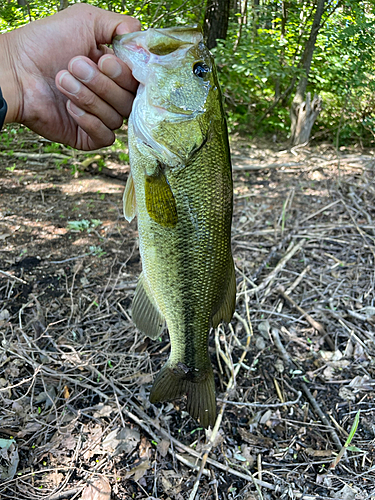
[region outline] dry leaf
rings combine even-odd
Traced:
[[[64,397],[65,399],[69,399],[70,395],[68,387],[65,384],[64,389]]]
[[[38,404],[44,403],[45,405],[45,409],[48,409],[53,406],[54,402],[56,399],[57,394],[56,392],[56,388],[53,386],[49,386],[46,391],[41,392],[41,393],[36,396],[35,401]]]
[[[54,486],[56,487],[63,481],[65,476],[61,473],[57,472],[52,472],[54,473],[49,474],[48,478],[52,481]]]
[[[327,366],[323,371],[323,375],[326,380],[332,380],[334,375],[334,370],[332,366]]]
[[[4,310],[0,311],[0,321],[5,321],[9,319],[10,317],[10,312],[6,309],[2,309]]]
[[[272,410],[266,410],[264,414],[262,416],[260,420],[260,424],[264,425],[265,424],[269,421],[272,415]]]
[[[275,446],[275,444],[273,440],[269,438],[263,436],[259,436],[255,435],[240,427],[239,426],[238,430],[241,437],[245,442],[257,448],[266,450],[270,449]]]
[[[171,470],[161,470],[161,480],[164,491],[169,495],[176,500],[180,498],[183,500],[183,497],[181,497],[180,492],[182,488],[179,475],[175,471]]]
[[[110,500],[111,496],[111,487],[109,482],[107,478],[101,477],[95,481],[91,484],[87,485],[83,491],[82,495],[81,500]]]
[[[132,452],[136,447],[140,440],[140,433],[135,429],[125,428],[120,429],[116,429],[108,434],[102,444],[104,450],[114,454],[118,455],[123,452],[127,454]]]
[[[62,443],[63,447],[64,448],[68,450],[73,450],[76,448],[77,442],[77,437],[70,433],[67,433],[62,435],[63,437]]]
[[[93,417],[96,418],[109,417],[112,412],[114,411],[114,407],[107,405],[101,403],[95,406],[96,410],[93,414]]]
[[[364,312],[366,316],[367,319],[371,319],[374,315],[375,317],[375,307],[369,306],[362,308],[361,311],[362,312]]]
[[[339,396],[343,399],[349,401],[355,402],[356,398],[353,392],[346,386],[341,386],[339,390]]]
[[[221,445],[224,441],[224,438],[222,429],[219,429],[214,438],[214,442],[213,443],[212,448],[214,448]],[[211,439],[213,431],[212,429],[208,429],[207,431],[206,429],[206,438],[207,442]],[[197,451],[205,451],[198,448],[200,447],[197,447]]]
[[[13,479],[16,473],[19,461],[19,457],[17,443],[12,439],[0,439],[0,478],[5,480],[9,479]]]
[[[365,390],[373,390],[375,385],[375,380],[370,378],[368,375],[354,377],[348,386],[352,388],[356,391]]]
[[[151,445],[149,441],[148,441],[146,437],[142,437],[139,447],[139,458],[142,460],[149,458]]]
[[[43,426],[39,423],[35,422],[30,422],[26,424],[25,428],[21,431],[17,433],[17,437],[24,437],[29,434],[33,434],[40,430],[42,427]]]
[[[270,324],[268,321],[269,320],[266,320],[259,323],[258,328],[259,333],[263,336],[264,339],[269,340]]]
[[[133,468],[129,471],[125,473],[125,479],[127,479],[131,477],[135,481],[139,481],[144,475],[150,467],[150,463],[148,459],[147,460],[142,462],[138,465]]]
[[[353,356],[356,361],[367,361],[369,358],[364,348],[360,343],[356,343],[354,347],[354,351]]]
[[[261,350],[265,349],[266,345],[266,343],[263,337],[261,336],[256,336],[255,339],[255,343],[257,350]]]
[[[337,499],[344,500],[353,500],[357,497],[358,499],[357,494],[359,494],[359,490],[350,485],[346,484],[345,484],[343,488],[337,492],[336,492],[335,496]]]
[[[86,433],[88,434],[86,443],[87,443],[88,448],[83,452],[83,456],[85,460],[89,460],[93,456],[97,454],[101,454],[102,450],[100,444],[101,439],[103,432],[101,425],[95,425],[94,427],[89,429],[85,425],[86,429]]]
[[[276,369],[279,373],[283,373],[285,369],[283,361],[281,359],[277,359],[275,363],[275,367]]]
[[[162,478],[161,479],[164,492],[168,494],[173,491],[173,487],[171,482],[166,478],[162,476]]]
[[[253,454],[252,453],[252,447],[249,446],[245,444],[242,444],[241,447],[241,453],[242,455],[246,460],[248,462],[247,467],[250,468],[252,467],[255,461],[255,458]]]
[[[332,351],[327,351],[321,350],[320,352],[320,356],[322,357],[324,361],[337,361],[341,359],[342,359],[343,355],[340,350]]]
[[[163,439],[158,443],[157,448],[157,450],[163,458],[167,455],[169,449],[170,443],[170,441],[168,440]]]

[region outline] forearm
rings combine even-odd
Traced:
[[[21,99],[19,83],[18,83],[15,71],[11,41],[12,33],[8,33],[0,35],[0,85],[3,96],[8,106],[8,109],[5,118],[5,123],[9,123],[19,121],[20,115],[20,107]]]

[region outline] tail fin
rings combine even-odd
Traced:
[[[185,393],[187,396],[187,410],[193,418],[198,419],[201,425],[206,428],[209,426],[213,427],[216,419],[216,410],[215,389],[213,372],[211,366],[203,373],[196,374],[187,368],[181,363],[181,366],[172,367],[167,364],[161,370],[156,378],[150,393],[150,402],[152,403],[169,401],[181,398]]]

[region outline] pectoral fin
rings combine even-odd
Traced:
[[[236,297],[236,283],[234,266],[233,259],[231,259],[228,275],[228,285],[220,307],[217,312],[213,315],[212,320],[212,327],[216,328],[222,320],[223,322],[229,323],[233,315],[235,309]]]
[[[133,178],[130,171],[127,181],[123,197],[123,207],[125,219],[130,223],[136,214],[136,205],[135,190]]]
[[[149,215],[154,221],[165,227],[175,227],[178,219],[175,199],[171,189],[163,172],[159,172],[158,175],[152,176],[146,176],[145,185],[146,208]]]
[[[146,335],[152,339],[158,338],[164,329],[164,318],[157,305],[152,295],[151,291],[142,272],[139,278],[133,301],[132,310],[132,318],[137,328]]]

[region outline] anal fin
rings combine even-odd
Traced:
[[[157,305],[152,295],[152,293],[146,280],[143,274],[141,272],[134,297],[132,307],[132,318],[137,328],[146,335],[152,339],[158,339],[164,328],[164,318]]]
[[[228,272],[227,287],[226,291],[221,304],[218,310],[214,314],[212,318],[212,327],[215,328],[219,325],[221,321],[228,323],[230,322],[232,317],[235,310],[236,296],[236,283],[234,265],[232,257],[231,259]]]

